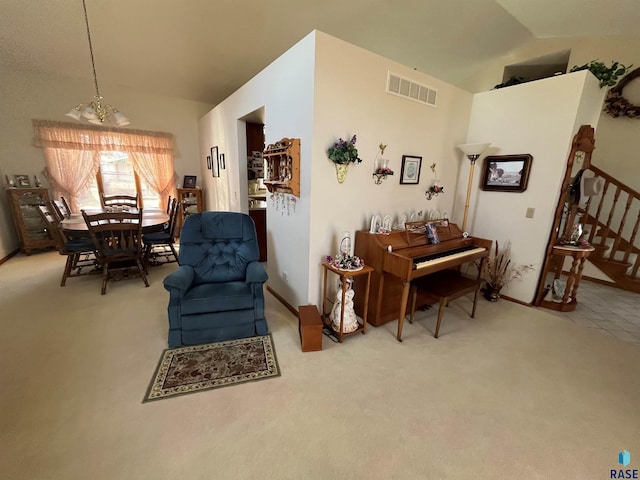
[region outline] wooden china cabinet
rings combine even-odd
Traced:
[[[13,219],[20,243],[20,248],[25,254],[30,255],[32,251],[47,248],[55,247],[54,241],[46,230],[45,225],[38,210],[38,206],[47,204],[50,200],[47,188],[10,188],[6,190]]]
[[[188,216],[195,213],[200,213],[204,211],[203,193],[202,189],[178,188],[177,190],[178,200],[181,202],[178,217],[178,226],[177,232],[179,232]]]

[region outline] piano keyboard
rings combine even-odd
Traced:
[[[485,248],[474,246],[476,245],[469,245],[461,248],[445,251],[424,257],[414,259],[413,270],[435,265],[439,263],[472,255],[476,253],[485,252]]]

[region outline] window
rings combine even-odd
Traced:
[[[100,193],[111,194],[121,193],[126,194],[138,193],[144,208],[164,208],[169,196],[176,196],[175,173],[173,160],[174,146],[174,136],[168,133],[82,125],[53,121],[33,120],[35,146],[42,147],[53,197],[65,196],[68,200],[72,211],[100,206]]]
[[[135,173],[132,162],[127,153],[123,152],[100,152],[100,168],[97,174],[85,189],[79,193],[78,198],[79,204],[86,208],[94,208],[98,209],[101,207],[100,194],[109,195],[131,195],[138,193],[142,207],[156,208],[162,204],[160,195],[151,188],[147,182],[143,180]]]

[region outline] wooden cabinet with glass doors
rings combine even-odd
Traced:
[[[195,213],[200,213],[204,210],[203,191],[200,189],[178,188],[177,191],[177,197],[180,202],[180,210],[178,214],[178,223],[176,232],[179,234],[181,228],[188,216]]]
[[[50,199],[47,188],[8,188],[7,193],[14,223],[20,244],[20,248],[25,254],[30,255],[33,251],[48,248],[55,247],[54,241],[47,231],[38,210],[38,206],[47,204]]]

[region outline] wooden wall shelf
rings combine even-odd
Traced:
[[[266,169],[264,183],[269,192],[273,192],[288,193],[298,197],[300,196],[300,139],[283,138],[278,142],[268,145],[263,154],[266,164]]]

